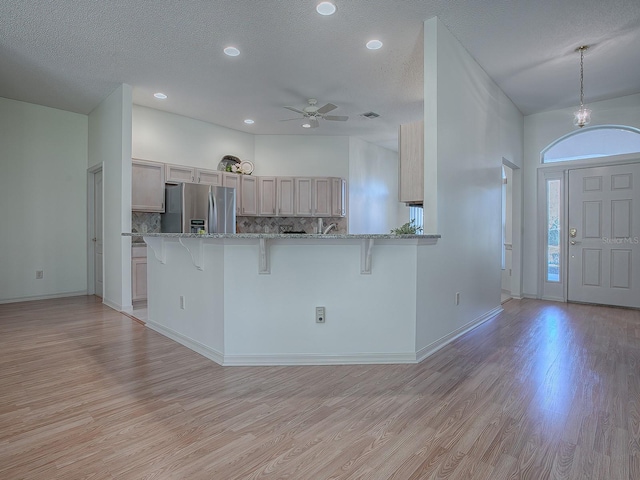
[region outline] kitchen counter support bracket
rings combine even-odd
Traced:
[[[199,270],[204,271],[204,242],[200,240],[196,239],[182,238],[178,238],[179,242],[189,253],[191,257],[193,265]]]
[[[259,241],[259,274],[270,274],[269,244],[266,238],[260,238]]]
[[[368,238],[370,239],[361,239],[361,274],[372,274],[372,252],[374,244],[374,239]]]
[[[152,250],[157,260],[162,264],[166,264],[166,260],[165,239],[163,238],[143,236],[145,242]]]

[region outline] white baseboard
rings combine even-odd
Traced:
[[[155,331],[177,342],[207,358],[221,365],[224,365],[224,357],[223,353],[218,351],[168,328],[148,320],[145,325]]]
[[[296,354],[245,355],[225,355],[223,365],[228,366],[289,366],[312,365],[339,365],[362,364],[416,364],[416,358],[414,353],[367,353],[345,354],[301,354]]]
[[[416,352],[416,361],[419,363],[459,337],[475,328],[494,317],[503,311],[502,307],[498,306],[449,334],[422,348]]]
[[[66,292],[56,294],[44,295],[21,297],[4,299],[0,299],[0,304],[24,302],[42,300],[60,298],[70,297],[77,296],[83,296],[88,295],[87,291],[86,290],[82,291]]]
[[[346,354],[285,354],[227,355],[170,329],[148,320],[146,326],[223,366],[281,366],[322,365],[374,364],[416,364],[415,353],[368,353]]]

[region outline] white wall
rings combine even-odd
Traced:
[[[86,212],[87,116],[8,99],[0,98],[0,302],[86,293]],[[44,270],[43,278],[36,281],[36,270]]]
[[[398,153],[389,150],[351,136],[349,144],[349,187],[348,191],[349,233],[353,234],[368,233],[387,233],[391,230],[409,221],[409,208],[402,203],[398,202]]]
[[[503,157],[516,165],[522,164],[523,118],[519,111],[437,18],[425,21],[425,175],[437,175],[437,213],[425,210],[425,219],[437,218],[437,232],[443,236],[434,248],[420,249],[418,265],[417,351],[424,350],[441,338],[484,316],[500,305],[501,277],[501,168]],[[425,198],[433,196],[431,178],[425,178]],[[460,292],[461,301],[458,307],[454,301],[456,292]]]
[[[136,158],[166,163],[206,168],[215,170],[224,155],[233,155],[243,160],[254,161],[254,135],[186,117],[136,105],[133,105],[132,134],[132,156]]]
[[[254,174],[262,176],[332,176],[348,178],[349,172],[349,136],[287,135],[255,135],[255,169]]]
[[[537,199],[536,195],[537,171],[540,166],[540,152],[555,140],[575,130],[573,123],[573,113],[576,107],[572,107],[526,116],[524,120],[525,135],[524,142],[524,202],[523,212],[525,236],[523,255],[523,294],[529,296],[537,296]],[[592,121],[590,126],[611,124],[624,125],[640,128],[640,94],[639,94],[588,104],[592,111]]]
[[[89,114],[88,147],[89,167],[103,165],[103,223],[104,293],[103,302],[118,310],[131,309],[131,256],[130,237],[122,237],[121,232],[131,232],[131,172],[132,88],[127,85],[122,85],[104,100]],[[82,205],[86,210],[86,197]]]

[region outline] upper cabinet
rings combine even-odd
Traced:
[[[331,178],[313,178],[313,208],[312,212],[313,216],[324,217],[329,217],[332,213],[332,207],[331,202],[332,198],[331,189]]]
[[[155,212],[164,212],[165,164],[142,160],[132,159],[132,211]]]
[[[313,189],[313,178],[294,178],[294,216],[304,216],[308,217],[312,216],[313,210]]]
[[[198,183],[212,185],[222,185],[223,182],[222,177],[223,171],[205,169],[179,165],[167,164],[165,166],[165,175],[167,183]]]
[[[331,180],[332,184],[331,188],[332,194],[332,199],[331,203],[332,207],[332,217],[344,217],[346,214],[346,180],[341,178],[332,178]]]
[[[277,206],[276,216],[294,216],[295,212],[294,204],[295,206],[295,181],[293,177],[277,177],[276,184]]]
[[[401,125],[399,131],[399,201],[412,204],[422,204],[424,199],[424,121]]]
[[[259,197],[258,208],[258,214],[262,216],[276,216],[277,196],[277,181],[276,177],[258,177],[258,193]]]
[[[166,183],[195,183],[195,168],[191,167],[178,165],[166,164]]]
[[[222,176],[223,172],[215,170],[199,169],[195,169],[195,177],[196,183],[219,186],[223,185],[222,184]]]
[[[254,177],[246,175],[238,175],[240,178],[241,187],[240,191],[241,203],[241,215],[250,216],[254,216],[258,215],[258,182],[257,177]]]

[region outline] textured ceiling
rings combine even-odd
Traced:
[[[422,21],[437,15],[524,114],[576,105],[579,100],[579,55],[573,51],[581,44],[595,45],[585,55],[585,101],[589,102],[640,92],[640,0],[546,0],[526,1],[500,0],[336,0],[338,13],[326,18],[315,13],[316,0],[112,0],[23,0],[0,2],[0,96],[87,114],[122,82],[133,86],[135,103],[258,134],[296,134],[351,135],[395,149],[398,124],[419,119],[422,115],[423,45]],[[282,106],[304,107],[308,97],[318,98],[319,105],[330,102],[340,107],[331,114],[351,116],[347,123],[322,121],[319,129],[305,130],[298,121],[280,122],[296,116]],[[369,52],[363,44],[373,37],[384,41],[383,49]],[[239,48],[243,54],[232,59],[221,52],[230,44]],[[382,115],[376,119],[361,118],[360,114],[372,110]],[[158,90],[170,96],[163,102],[151,97]],[[242,121],[252,117],[257,123],[248,127]]]

